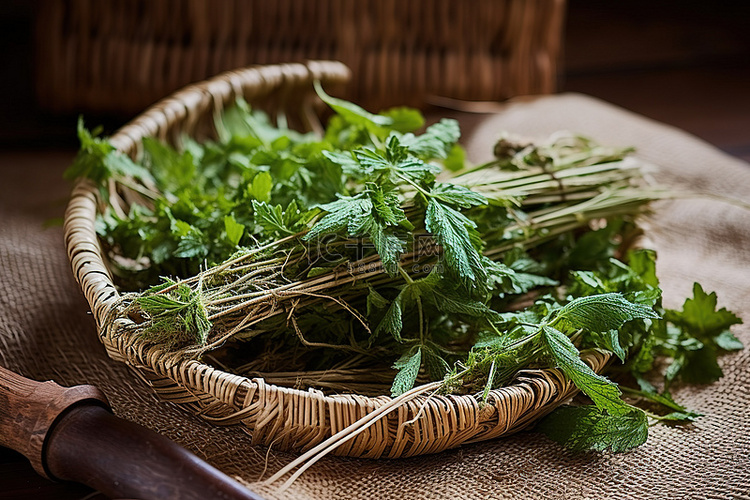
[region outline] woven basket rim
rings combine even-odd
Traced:
[[[275,444],[280,433],[287,440],[276,448],[308,449],[360,417],[390,402],[390,395],[371,397],[352,394],[326,394],[314,389],[303,390],[278,386],[224,371],[194,359],[180,359],[158,347],[145,345],[133,336],[118,329],[126,319],[113,320],[120,297],[104,259],[94,225],[100,200],[96,187],[86,179],[76,182],[66,213],[64,227],[67,250],[74,274],[91,308],[101,340],[110,356],[140,370],[140,374],[163,398],[187,405],[206,420],[223,425],[242,423],[251,428],[252,443]],[[475,395],[421,396],[410,402],[407,409],[399,409],[398,423],[384,423],[381,429],[336,453],[357,456],[407,456],[440,451],[466,443],[484,440],[521,430],[577,392],[575,386],[557,369],[521,371],[511,385],[490,391],[489,404],[480,406]],[[224,73],[205,81],[188,86],[153,105],[114,134],[109,140],[119,151],[132,154],[145,136],[164,138],[173,133],[171,120],[193,127],[191,111],[201,106],[216,111],[241,94],[269,92],[285,86],[311,88],[314,79],[332,83],[343,83],[349,79],[349,69],[341,63],[330,61],[311,61],[305,64],[254,66]],[[412,436],[386,443],[389,431],[410,420],[427,402],[447,408],[441,415],[453,414],[449,422],[438,422],[439,418],[420,423]],[[583,352],[582,359],[598,372],[611,357],[606,351],[592,350]],[[310,412],[322,419],[308,429],[293,419],[310,419]],[[282,411],[292,412],[282,423]],[[269,420],[274,420],[273,429],[267,430]],[[429,439],[420,438],[419,433],[425,433]],[[282,408],[267,408],[276,404]],[[278,416],[268,416],[277,410]]]

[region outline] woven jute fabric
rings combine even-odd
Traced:
[[[675,387],[675,399],[706,415],[688,427],[654,426],[647,444],[627,454],[571,454],[532,431],[494,441],[469,445],[435,455],[395,460],[375,460],[329,457],[320,461],[284,492],[257,482],[293,459],[295,455],[249,445],[247,435],[239,428],[214,427],[156,398],[131,369],[106,357],[84,300],[71,275],[60,228],[43,228],[44,220],[61,215],[68,188],[59,178],[71,155],[3,155],[1,169],[5,179],[0,188],[0,364],[37,380],[53,379],[64,385],[95,384],[108,395],[116,414],[152,428],[183,445],[268,498],[680,498],[750,498],[750,354],[747,349],[721,358],[725,376],[712,386]],[[510,103],[491,115],[461,115],[465,142],[474,161],[490,158],[493,143],[502,130],[537,138],[561,129],[584,133],[608,145],[636,145],[640,157],[661,167],[653,176],[663,184],[750,201],[750,166],[720,152],[692,136],[584,96],[568,94]],[[747,265],[750,255],[750,212],[719,201],[695,198],[657,204],[647,234],[659,254],[658,267],[667,307],[677,307],[690,294],[694,280],[717,292],[721,306],[726,306],[750,322],[750,271]],[[743,324],[734,331],[746,345],[750,344],[750,329]]]

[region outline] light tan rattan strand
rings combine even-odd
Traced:
[[[102,341],[111,357],[134,367],[162,398],[187,407],[202,418],[219,425],[246,425],[253,444],[272,445],[276,449],[307,450],[391,401],[389,396],[369,397],[353,394],[328,395],[313,389],[305,391],[268,384],[261,379],[251,379],[225,372],[193,359],[175,359],[174,354],[140,342],[123,328],[133,323],[126,317],[116,317],[118,294],[105,263],[95,230],[95,218],[101,202],[93,185],[83,180],[76,185],[65,217],[65,235],[68,252],[74,273],[92,309]],[[370,457],[399,457],[438,452],[468,442],[490,439],[522,429],[569,397],[576,390],[556,369],[522,372],[511,386],[491,391],[487,404],[481,405],[475,396],[420,396],[403,404],[336,450],[336,454]],[[342,83],[348,79],[349,71],[344,65],[334,62],[311,62],[306,65],[297,64],[261,66],[230,72],[182,90],[158,103],[123,128],[110,139],[117,149],[132,156],[136,156],[142,137],[157,137],[174,143],[181,134],[208,134],[215,114],[241,94],[251,102],[293,100],[300,104],[302,96],[312,97],[312,81],[317,78],[325,84]],[[607,354],[587,351],[584,358],[597,372],[608,360]]]

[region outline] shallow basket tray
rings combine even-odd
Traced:
[[[119,294],[108,269],[95,229],[95,220],[104,203],[93,183],[80,179],[74,188],[65,217],[65,239],[74,274],[92,310],[100,337],[110,357],[133,367],[161,398],[178,404],[215,425],[245,425],[253,444],[273,445],[275,449],[307,450],[392,401],[389,396],[370,397],[354,394],[326,394],[316,389],[300,390],[265,383],[263,379],[239,376],[140,341],[133,332],[133,321],[119,313]],[[403,457],[437,452],[466,443],[491,439],[524,429],[575,393],[575,387],[556,369],[522,371],[510,386],[490,391],[486,405],[473,395],[419,396],[403,403],[335,450],[336,454],[367,457]],[[117,132],[109,141],[120,151],[136,159],[143,137],[155,137],[176,145],[183,133],[200,139],[214,136],[214,117],[241,96],[253,104],[290,113],[290,118],[314,128],[315,123],[313,81],[320,80],[326,87],[345,83],[349,77],[349,68],[338,62],[314,61],[310,63],[260,66],[224,73],[212,79],[188,87],[157,103]],[[598,372],[606,363],[609,355],[598,351],[586,351],[582,359]],[[127,209],[127,195],[115,202]]]

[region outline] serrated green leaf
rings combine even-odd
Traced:
[[[394,166],[386,157],[374,149],[369,147],[365,147],[354,151],[354,156],[364,172],[368,174],[376,171],[390,168]]]
[[[425,226],[442,248],[444,253],[444,262],[466,286],[475,286],[481,283],[486,283],[487,273],[482,264],[482,258],[473,243],[473,238],[477,237],[476,224],[461,213],[445,205],[434,199],[429,199],[425,217]]]
[[[543,343],[549,356],[553,359],[555,366],[561,369],[565,375],[571,379],[577,387],[593,400],[597,407],[608,412],[613,415],[621,415],[628,412],[630,407],[620,399],[620,391],[616,384],[596,373],[580,359],[578,350],[568,337],[555,328],[545,325],[542,329],[542,335]]]
[[[518,294],[523,294],[539,287],[547,287],[559,285],[559,282],[547,277],[529,273],[519,272],[514,272],[514,274],[510,276],[510,280],[513,286],[511,292]]]
[[[488,202],[487,198],[481,194],[473,191],[466,187],[449,183],[436,183],[430,194],[443,202],[455,207],[466,208],[470,208],[476,206],[486,205]]]
[[[665,311],[665,318],[679,327],[687,330],[694,336],[702,340],[706,340],[712,337],[716,336],[733,325],[742,323],[742,320],[733,313],[724,308],[717,310],[717,296],[715,292],[708,294],[704,291],[700,284],[695,283],[693,289],[693,297],[686,300],[681,311],[669,310]]]
[[[265,202],[260,202],[254,199],[252,202],[254,219],[255,223],[272,233],[278,233],[285,236],[295,234],[294,230],[287,226],[284,220],[284,212],[281,205],[272,206]]]
[[[388,229],[379,224],[375,223],[370,226],[369,236],[376,250],[379,255],[384,269],[389,275],[394,276],[399,275],[399,267],[400,259],[406,247],[406,243]]]
[[[618,330],[608,330],[610,331],[598,333],[591,333],[588,337],[592,339],[595,346],[613,352],[624,364],[627,354],[620,341],[620,335]]]
[[[422,352],[421,347],[412,352],[408,352],[403,355],[394,363],[393,368],[399,370],[392,385],[391,392],[392,397],[396,397],[408,391],[413,388],[417,378],[421,364]]]
[[[172,218],[170,222],[170,228],[172,233],[176,236],[180,237],[187,236],[191,231],[195,229],[192,225],[184,221]]]
[[[315,224],[311,230],[302,238],[307,241],[313,240],[329,234],[335,233],[345,228],[348,228],[354,218],[370,215],[372,211],[372,203],[370,199],[361,195],[354,197],[342,197],[336,201],[319,207],[329,213]]]
[[[455,313],[474,317],[493,318],[498,314],[489,308],[485,303],[475,300],[462,291],[446,283],[448,280],[443,279],[437,286],[431,287],[431,299],[439,310],[446,313]],[[422,294],[428,296],[427,292]]]
[[[154,138],[145,137],[142,142],[146,156],[147,163],[154,178],[163,185],[165,190],[172,192],[177,192],[189,186],[195,182],[196,173],[196,165],[192,153],[187,151],[179,153],[169,146]]]
[[[483,330],[477,333],[475,341],[472,347],[474,350],[487,348],[495,350],[500,350],[510,342],[510,336],[506,335],[500,335],[496,332],[492,330]]]
[[[174,253],[175,257],[182,258],[204,258],[209,253],[209,247],[203,232],[196,228],[192,228],[188,233],[181,237]]]
[[[494,262],[484,258],[485,267],[487,270],[492,288],[501,292],[501,295],[506,293],[513,294],[522,294],[539,287],[558,286],[559,282],[538,273],[544,272],[543,266],[524,255],[511,251],[506,256],[506,263]]]
[[[106,165],[104,160],[106,156],[115,150],[114,146],[97,136],[100,130],[95,130],[91,132],[85,128],[82,117],[79,117],[77,124],[77,133],[80,144],[80,148],[73,163],[64,173],[64,178],[68,180],[73,180],[84,177],[99,183],[108,178],[111,174]]]
[[[658,394],[653,386],[649,383],[642,379],[638,379],[639,384],[642,388],[642,391],[632,390],[627,391],[645,399],[659,404],[674,411],[658,419],[662,420],[667,420],[690,421],[702,415],[696,412],[691,411],[674,401],[669,393]]]
[[[717,297],[715,293],[707,294],[699,284],[694,283],[693,297],[686,300],[681,311],[675,310],[666,310],[664,316],[667,321],[666,333],[653,350],[672,356],[672,361],[665,371],[665,387],[678,378],[688,383],[710,383],[721,377],[723,373],[718,363],[717,358],[723,346],[736,349],[744,347],[728,330],[730,326],[741,323],[741,319],[724,308],[717,310]]]
[[[441,170],[439,166],[416,159],[410,159],[399,162],[395,167],[393,171],[415,181],[420,182],[432,182],[435,175],[439,174]]]
[[[346,228],[346,234],[353,236],[360,237],[370,234],[373,229],[373,227],[379,225],[371,212],[363,212],[352,216]]]
[[[403,312],[402,308],[404,299],[403,289],[396,298],[392,301],[385,314],[378,325],[373,332],[373,335],[376,336],[382,333],[386,333],[392,336],[397,342],[404,342],[401,336],[401,332],[403,328],[403,322],[402,318]]]
[[[660,288],[653,288],[647,290],[639,291],[632,294],[631,302],[648,307],[649,308],[654,308],[659,302],[661,298],[662,292]]]
[[[425,181],[433,178],[436,174],[440,173],[441,169],[438,165],[426,162],[411,153],[407,147],[401,144],[401,138],[395,134],[391,134],[387,140],[385,154],[394,172],[399,173],[415,180]]]
[[[90,133],[84,126],[83,119],[79,118],[77,128],[78,136],[80,143],[80,148],[72,164],[63,175],[65,179],[72,180],[83,177],[88,178],[101,185],[108,179],[113,177],[141,179],[153,183],[154,179],[149,171],[142,166],[135,163],[127,156],[118,151],[105,139],[98,137],[98,130]]]
[[[671,412],[667,414],[659,417],[659,421],[682,422],[690,422],[695,421],[696,415],[691,413],[677,412]],[[701,416],[700,414],[696,416]]]
[[[374,212],[377,218],[385,225],[395,226],[402,225],[406,222],[408,226],[414,227],[408,224],[405,213],[401,207],[401,203],[398,194],[396,190],[385,190],[380,186],[374,186],[368,190],[368,194],[373,204]]]
[[[599,451],[611,450],[617,454],[636,447],[646,442],[648,435],[648,419],[643,411],[631,407],[630,411],[620,414],[612,415],[602,412],[599,408],[592,406],[565,406],[555,410],[538,424],[537,429],[553,440],[574,451],[594,450]]]
[[[348,175],[360,175],[365,173],[361,165],[353,155],[351,152],[343,152],[323,151],[322,154],[332,162],[342,167],[343,172]]]
[[[540,262],[533,259],[522,249],[517,247],[508,251],[505,255],[503,259],[504,264],[517,272],[524,272],[534,274],[545,274],[546,270],[545,266]]]
[[[283,221],[285,226],[295,233],[299,232],[317,213],[315,210],[306,210],[299,207],[298,201],[295,199],[288,204],[286,209],[283,212]]]
[[[400,141],[411,153],[421,158],[426,159],[435,158],[446,159],[451,149],[460,137],[460,128],[456,120],[445,118],[427,128],[424,134],[417,136],[410,134],[403,135]]]
[[[620,293],[609,293],[576,298],[558,310],[556,318],[563,320],[575,329],[582,328],[592,332],[601,333],[619,329],[626,322],[636,319],[658,319],[659,315],[650,308],[629,302]]]

